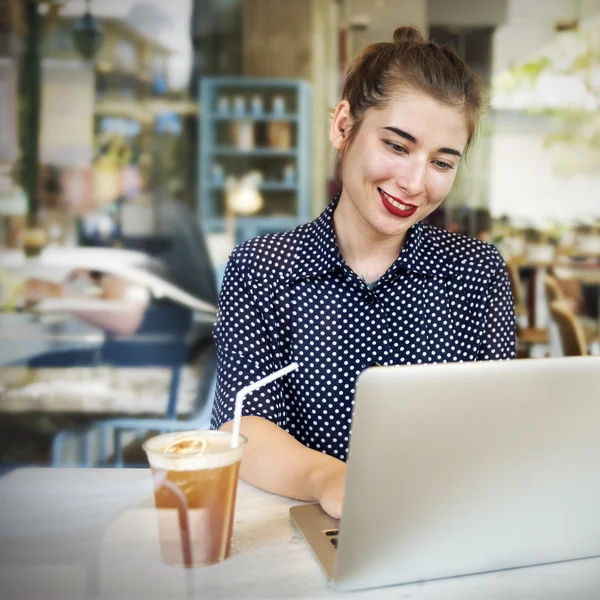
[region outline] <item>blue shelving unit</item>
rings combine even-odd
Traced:
[[[262,209],[251,216],[236,216],[236,243],[261,234],[288,230],[311,219],[311,85],[301,80],[242,78],[204,78],[200,84],[199,181],[197,203],[197,211],[202,229],[207,233],[223,232],[225,228],[225,179],[230,175],[239,177],[252,171],[260,171],[264,178],[258,189],[264,201]],[[269,138],[269,130],[275,122],[285,129],[290,141],[289,146],[271,146]],[[235,138],[235,129],[241,125],[252,128],[253,141],[242,145]]]

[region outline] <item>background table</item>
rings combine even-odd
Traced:
[[[0,313],[0,368],[12,365],[24,365],[34,356],[50,352],[79,351],[83,352],[97,350],[105,340],[105,333],[98,328],[88,325],[77,319],[63,315],[43,315],[23,312],[25,313]]]
[[[250,598],[399,598],[445,600],[512,600],[557,599],[597,600],[600,596],[600,558],[578,561],[345,594],[334,591],[328,583],[304,542],[289,521],[288,508],[296,502],[260,491],[242,482],[239,488],[232,556],[221,564],[187,571],[163,565],[159,552],[157,532],[152,505],[152,482],[149,470],[69,469],[26,468],[10,472],[0,479],[0,598],[136,598],[229,598],[239,600]]]

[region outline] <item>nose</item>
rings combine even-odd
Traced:
[[[397,182],[400,188],[409,196],[415,196],[421,193],[424,189],[426,166],[422,160],[416,158],[405,164],[405,168],[398,176]]]

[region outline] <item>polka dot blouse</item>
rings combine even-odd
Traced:
[[[259,416],[274,422],[308,447],[346,460],[357,376],[368,366],[504,359],[515,357],[515,325],[513,301],[504,264],[497,250],[490,244],[418,223],[411,228],[398,259],[371,288],[346,265],[338,249],[333,231],[332,218],[337,201],[332,201],[318,219],[288,232],[257,237],[236,247],[228,262],[220,295],[218,318],[214,329],[218,358],[217,389],[211,425],[215,429],[233,418],[235,395],[241,388],[294,361],[300,364],[298,370],[246,396],[243,415]]]

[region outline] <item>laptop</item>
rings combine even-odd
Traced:
[[[343,514],[340,521],[330,518],[316,503],[291,507],[290,515],[332,584],[340,590],[353,590],[408,583],[600,556],[600,357],[575,357],[427,365],[378,367],[366,369],[357,380]]]

